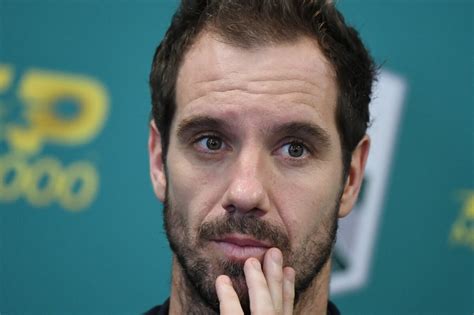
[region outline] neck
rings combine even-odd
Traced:
[[[214,310],[210,308],[207,304],[203,302],[183,272],[181,267],[173,255],[172,272],[172,284],[170,300],[170,315],[189,314],[195,315],[206,314],[216,314]],[[298,301],[295,305],[293,315],[307,314],[324,315],[327,311],[327,306],[329,294],[330,264],[330,258],[323,267],[318,275],[311,284],[300,296]]]

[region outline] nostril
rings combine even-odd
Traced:
[[[230,205],[226,207],[226,210],[231,214],[235,212],[236,212],[237,208],[233,205]]]

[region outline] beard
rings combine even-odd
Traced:
[[[217,239],[227,234],[237,233],[249,236],[257,240],[267,242],[281,250],[283,255],[284,265],[293,267],[296,273],[295,284],[295,304],[297,304],[300,297],[310,286],[330,257],[337,233],[337,216],[340,200],[340,194],[336,201],[333,209],[322,209],[329,216],[320,218],[320,222],[316,229],[307,235],[301,244],[296,244],[291,247],[288,235],[282,228],[255,216],[249,215],[237,215],[230,213],[212,221],[204,223],[194,232],[185,218],[183,209],[175,209],[167,191],[164,206],[164,226],[170,246],[176,257],[185,277],[184,281],[189,289],[190,301],[196,301],[199,306],[203,304],[219,313],[219,302],[215,286],[215,281],[218,276],[224,274],[230,277],[245,314],[250,314],[250,304],[247,286],[243,269],[244,261],[236,261],[214,256],[207,247],[213,239]]]

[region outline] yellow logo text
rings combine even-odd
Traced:
[[[29,204],[38,207],[44,207],[56,202],[66,210],[78,211],[90,205],[96,197],[99,187],[99,176],[95,166],[89,161],[80,159],[65,166],[58,157],[41,154],[45,145],[60,146],[67,150],[79,147],[92,141],[102,129],[107,118],[109,103],[106,89],[97,81],[85,76],[47,71],[38,69],[30,69],[21,76],[15,91],[15,97],[21,106],[21,123],[8,118],[9,106],[0,96],[0,140],[4,142],[8,149],[6,153],[0,153],[0,202],[13,202],[23,197]],[[0,64],[0,95],[12,90],[15,75],[13,66]],[[75,105],[74,116],[65,116],[58,113],[59,104],[65,101]]]
[[[461,210],[456,220],[453,224],[450,237],[451,241],[459,245],[464,245],[469,247],[474,250],[474,190],[466,191],[461,194],[463,202]]]

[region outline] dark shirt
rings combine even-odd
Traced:
[[[158,305],[149,310],[142,315],[168,315],[169,313],[169,299],[167,299],[162,305]]]
[[[144,315],[168,315],[169,311],[169,299],[167,299],[162,305],[158,305],[147,311]],[[330,301],[328,301],[327,314],[330,315],[340,315],[340,313],[336,306]]]

